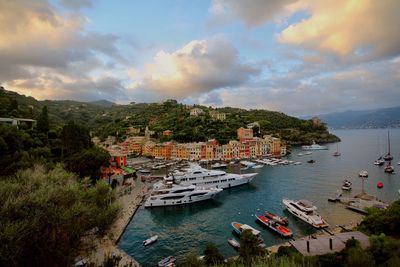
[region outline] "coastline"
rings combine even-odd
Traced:
[[[100,237],[84,238],[81,246],[79,256],[75,259],[84,259],[91,263],[98,265],[103,263],[107,256],[115,257],[120,257],[119,266],[131,265],[132,266],[141,266],[135,259],[118,247],[118,243],[128,225],[138,209],[148,190],[147,186],[138,179],[135,179],[130,186],[124,188],[118,192],[119,196],[116,201],[120,206],[120,210],[118,216],[104,236]]]

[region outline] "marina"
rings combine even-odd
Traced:
[[[194,251],[201,255],[207,243],[214,242],[225,257],[233,256],[237,253],[227,242],[232,236],[232,229],[231,222],[235,221],[253,226],[259,230],[267,247],[283,243],[286,240],[268,229],[257,226],[255,222],[257,213],[262,215],[264,211],[288,217],[290,229],[295,239],[321,232],[293,216],[287,211],[282,203],[282,198],[287,197],[293,199],[307,199],[313,202],[318,208],[318,212],[330,225],[330,229],[339,225],[355,224],[361,220],[363,215],[346,208],[346,201],[354,200],[354,196],[361,193],[363,180],[366,193],[388,203],[399,198],[400,180],[398,174],[385,174],[383,168],[372,164],[379,156],[376,151],[376,140],[378,135],[386,138],[387,130],[343,130],[334,132],[342,139],[340,157],[333,157],[332,153],[336,148],[336,144],[327,145],[329,150],[313,151],[312,156],[317,161],[313,164],[303,164],[312,157],[304,154],[300,148],[293,149],[291,154],[281,160],[304,163],[300,165],[291,164],[270,166],[266,165],[262,168],[257,170],[258,175],[248,184],[222,191],[213,199],[186,206],[176,206],[147,209],[141,206],[124,233],[119,243],[119,247],[144,266],[155,266],[159,260],[173,254],[179,262],[184,259],[187,253]],[[342,203],[335,203],[327,201],[327,197],[341,187],[345,178],[352,183],[352,191],[343,190],[341,198]],[[400,150],[400,130],[395,129],[390,131],[392,151]],[[159,236],[158,241],[150,246],[143,248],[142,241],[155,234]],[[240,166],[236,164],[229,164],[226,171],[240,173]],[[362,179],[357,176],[362,169],[367,170],[369,175],[366,179]],[[376,186],[380,180],[385,186],[380,189]],[[255,170],[249,169],[241,173],[254,172]],[[382,151],[386,148],[387,144],[382,144]],[[397,163],[396,153],[392,153]],[[371,203],[361,200],[362,204]]]

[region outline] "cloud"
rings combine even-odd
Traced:
[[[117,46],[118,37],[111,34],[102,34],[85,31],[86,20],[83,16],[76,12],[61,14],[45,0],[16,0],[14,1],[0,1],[0,8],[2,12],[0,18],[0,81],[7,89],[11,89],[21,93],[32,95],[40,99],[47,98],[74,97],[74,99],[85,98],[90,95],[96,96],[104,94],[103,85],[109,84],[111,88],[120,88],[107,83],[105,77],[114,77],[109,66],[116,64],[123,64],[127,63],[126,59],[122,56]],[[67,1],[71,4],[78,3],[74,1]],[[87,93],[89,89],[94,91],[91,94]],[[87,5],[89,1],[79,3]]]
[[[294,116],[311,115],[342,111],[350,109],[359,110],[396,106],[400,103],[400,65],[400,61],[382,61],[374,63],[367,63],[345,69],[322,74],[315,69],[314,74],[309,70],[302,73],[275,74],[268,79],[240,86],[232,90],[222,89],[216,92],[220,96],[215,96],[222,102],[217,106],[231,106],[243,108],[255,108],[281,111]],[[210,105],[215,104],[212,100],[205,99],[201,104]]]
[[[398,25],[400,25],[400,16],[397,14],[400,9],[400,2],[395,0],[376,1],[370,0],[361,1],[355,0],[337,0],[333,1],[310,1],[307,6],[310,13],[310,17],[288,27],[280,34],[279,41],[283,43],[319,51],[331,53],[344,59],[349,56],[365,60],[372,60],[378,58],[389,57],[400,53],[400,36],[398,33]]]
[[[192,41],[181,48],[172,53],[161,51],[158,52],[151,63],[145,65],[142,70],[136,70],[131,78],[135,81],[130,86],[133,98],[137,98],[146,99],[155,97],[156,100],[168,98],[182,99],[190,97],[195,97],[219,88],[232,87],[239,85],[247,81],[253,76],[258,75],[260,71],[258,67],[247,64],[241,62],[237,50],[228,41],[221,38],[215,38],[207,40],[198,40]]]
[[[283,15],[289,12],[293,12],[298,9],[298,2],[303,2],[300,0],[253,0],[249,1],[235,0],[213,0],[213,1],[209,9],[210,17],[207,23],[210,26],[222,25],[235,20],[238,19],[243,22],[248,27],[260,26],[265,23],[279,18]]]

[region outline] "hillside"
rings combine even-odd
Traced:
[[[265,134],[274,134],[294,144],[309,143],[313,140],[320,142],[333,142],[339,139],[335,136],[330,134],[324,125],[313,126],[311,121],[298,119],[279,112],[263,110],[247,110],[227,107],[214,110],[204,106],[195,106],[203,110],[203,114],[196,117],[190,115],[191,107],[178,103],[174,100],[169,100],[162,103],[132,103],[128,105],[108,105],[112,102],[104,101],[89,103],[74,101],[55,101],[49,100],[41,101],[2,89],[0,93],[0,104],[3,103],[0,116],[23,117],[36,119],[45,104],[48,108],[50,123],[56,128],[72,120],[87,127],[102,139],[110,135],[118,136],[119,139],[125,139],[127,128],[132,127],[140,129],[140,134],[144,134],[145,127],[148,126],[154,133],[153,137],[163,141],[173,140],[181,142],[203,141],[214,138],[223,144],[236,138],[236,130],[240,127],[246,127],[248,123],[258,122],[261,129],[254,128],[254,132],[261,136]],[[226,119],[222,121],[211,118],[210,112],[211,110],[226,114]],[[165,130],[170,130],[174,132],[173,136],[166,137],[161,134]]]
[[[381,128],[396,127],[400,127],[400,106],[395,107],[378,109],[371,110],[353,111],[348,111],[337,113],[332,113],[328,114],[318,115],[321,119],[328,124],[328,127],[335,128]]]

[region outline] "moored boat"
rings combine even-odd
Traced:
[[[232,238],[231,237],[228,241],[228,242],[233,248],[238,249],[240,248],[240,244],[236,239]]]
[[[335,194],[328,198],[328,201],[334,202],[339,201],[341,196],[342,196],[342,192],[341,190],[337,190],[335,193]]]
[[[377,160],[374,161],[374,165],[381,166],[383,165],[385,161],[384,160],[381,155]]]
[[[288,221],[289,222],[287,217],[281,217],[272,213],[268,212],[265,212],[264,216],[280,224],[285,226],[288,225]]]
[[[341,156],[341,153],[339,151],[338,144],[337,142],[336,150],[332,155],[336,157]]]
[[[147,246],[157,241],[158,237],[158,235],[155,235],[153,236],[148,239],[144,240],[142,244],[143,246]]]
[[[368,172],[365,170],[361,170],[359,173],[359,177],[366,178],[368,177]]]
[[[284,198],[282,202],[285,205],[289,212],[300,219],[316,228],[324,228],[329,226],[329,225],[320,215],[316,213],[317,207],[313,205],[311,201],[305,200],[300,200],[296,201]]]
[[[390,161],[393,160],[393,157],[390,153],[390,139],[389,130],[388,132],[388,153],[382,158],[386,161]]]
[[[311,145],[303,145],[302,148],[304,150],[326,150],[329,148],[326,146],[322,146],[318,144],[316,144],[314,140],[313,140]]]
[[[352,185],[351,181],[347,180],[344,180],[343,182],[342,189],[345,190],[351,190],[352,186]]]
[[[257,221],[261,223],[263,225],[279,234],[284,237],[290,237],[293,235],[292,231],[285,227],[277,223],[277,222],[266,217],[261,215],[256,215]]]
[[[384,172],[387,173],[392,173],[394,172],[394,168],[391,164],[390,160],[386,166],[385,165]]]
[[[174,266],[175,266],[174,263],[175,265],[176,258],[172,256],[168,256],[170,257],[167,257],[159,261],[158,264],[159,267]]]
[[[236,222],[232,222],[231,224],[234,230],[234,232],[240,236],[243,231],[246,230],[250,230],[255,237],[259,240],[260,244],[260,246],[265,246],[263,239],[262,239],[260,231],[246,224],[244,224]]]
[[[308,160],[307,163],[315,163],[316,161],[312,159],[310,160]]]

